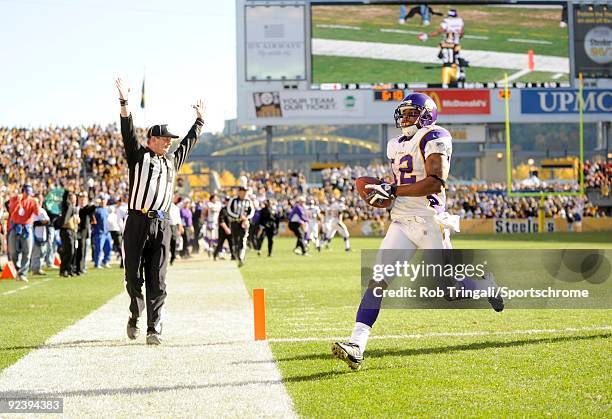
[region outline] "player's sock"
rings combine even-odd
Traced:
[[[369,288],[365,292],[356,315],[356,321],[351,338],[350,342],[358,345],[363,353],[372,327],[376,321],[379,313],[382,301],[382,296],[377,298],[374,294],[373,289]]]
[[[345,250],[350,250],[350,243],[348,238],[346,238],[344,239],[345,245]]]
[[[349,342],[358,345],[362,354],[364,353],[371,331],[371,327],[365,324],[358,322],[356,322],[353,329],[351,337]]]

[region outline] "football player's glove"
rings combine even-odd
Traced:
[[[428,40],[428,34],[426,33],[421,33],[417,35],[417,37],[420,41],[425,42]]]
[[[367,197],[368,200],[371,205],[375,204],[378,200],[382,200],[395,199],[397,187],[394,185],[384,182],[380,184],[369,184],[365,186],[365,189],[370,189],[371,191]]]

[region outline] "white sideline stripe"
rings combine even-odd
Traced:
[[[550,334],[569,333],[589,331],[597,331],[612,330],[612,326],[594,326],[592,327],[556,329],[533,329],[509,331],[487,331],[465,332],[437,332],[418,334],[394,335],[373,335],[369,339],[385,340],[383,339],[417,339],[431,337],[468,337],[491,336],[523,335],[540,334]],[[270,342],[298,342],[321,341],[330,341],[347,340],[346,336],[342,337],[316,337],[294,338],[271,338],[267,340]]]
[[[9,295],[17,292],[20,291],[31,288],[31,287],[40,284],[38,283],[31,283],[33,284],[26,285],[22,287],[9,291],[7,291],[0,295]]]
[[[415,45],[397,44],[374,42],[351,41],[314,38],[312,42],[312,55],[378,59],[406,62],[414,62],[439,64],[437,47],[431,47]],[[527,53],[512,53],[476,50],[464,50],[461,54],[469,62],[472,67],[500,68],[504,69],[523,70],[527,64],[528,60]],[[535,55],[535,71],[569,73],[569,59],[565,57]]]
[[[563,73],[558,73],[554,75],[553,74],[552,79],[556,79],[554,80],[558,79],[563,76]]]
[[[511,81],[519,78],[531,72],[531,70],[527,69],[523,69],[518,72],[511,74],[513,75],[508,76],[508,81]],[[502,86],[505,82],[505,80],[503,79],[497,81],[498,84],[502,84]]]
[[[508,42],[523,43],[543,44],[546,45],[552,45],[552,42],[548,41],[540,40],[536,40],[517,38],[508,38]]]
[[[136,411],[138,417],[274,417],[291,418],[296,416],[268,343],[253,341],[253,306],[238,268],[231,262],[208,262],[192,259],[187,263],[178,263],[169,269],[167,282],[168,294],[164,323],[163,344],[157,348],[145,345],[146,319],[140,319],[141,337],[133,343],[125,335],[129,301],[125,291],[82,319],[46,341],[42,347],[35,349],[11,366],[0,372],[0,397],[32,395],[64,397],[64,417],[133,417]],[[255,365],[245,368],[244,361],[255,361]]]

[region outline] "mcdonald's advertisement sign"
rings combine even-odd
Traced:
[[[440,113],[444,115],[469,115],[473,114],[480,115],[490,115],[490,90],[486,89],[428,89],[426,90],[417,90],[418,92],[427,94],[434,100]]]

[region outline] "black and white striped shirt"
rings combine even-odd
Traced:
[[[128,203],[129,209],[143,211],[160,210],[168,212],[174,193],[174,185],[178,171],[197,142],[203,123],[202,119],[197,119],[177,149],[172,153],[160,156],[138,142],[133,125],[132,116],[121,117],[121,130],[129,171],[129,198]]]
[[[251,219],[255,213],[255,208],[251,200],[247,198],[241,200],[239,197],[235,197],[230,200],[227,209],[229,215],[233,221],[238,221],[244,215],[247,219]]]

